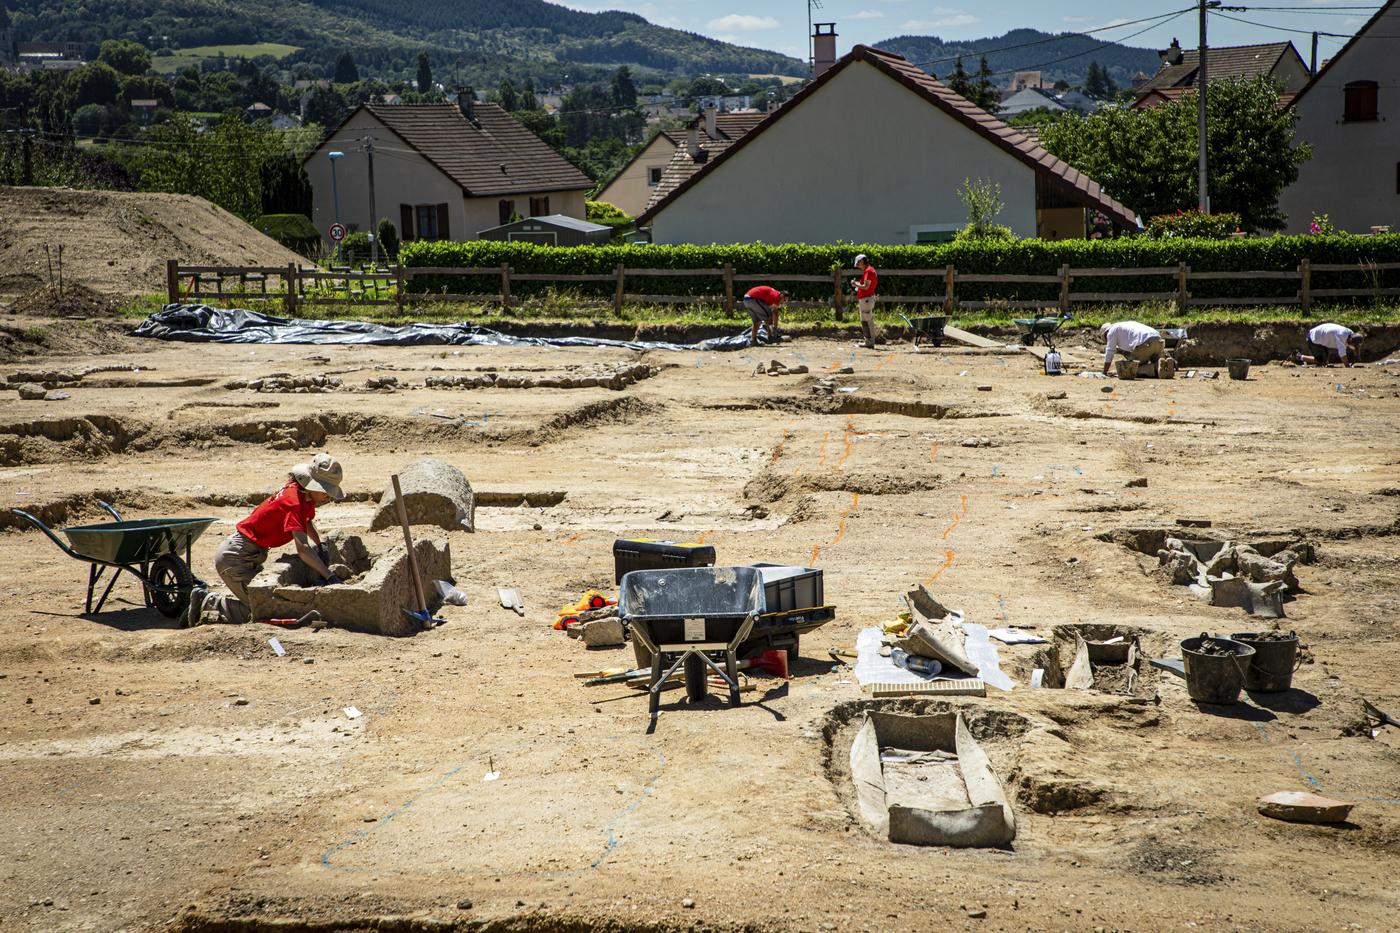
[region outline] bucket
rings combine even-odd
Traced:
[[[1185,677],[1190,698],[1201,703],[1228,705],[1237,703],[1255,652],[1254,647],[1229,639],[1213,638],[1203,632],[1199,637],[1185,639],[1181,643]],[[1202,653],[1200,649],[1207,640],[1232,651],[1230,655],[1215,655]]]
[[[1226,359],[1230,379],[1235,380],[1246,380],[1248,376],[1251,361],[1248,359]]]
[[[1293,631],[1288,638],[1262,637],[1260,633],[1233,634],[1230,639],[1249,646],[1255,650],[1255,654],[1245,676],[1244,689],[1250,692],[1274,693],[1288,691],[1291,687],[1291,679],[1301,662],[1298,636]]]
[[[1173,379],[1177,370],[1177,366],[1175,360],[1169,356],[1164,356],[1158,360],[1158,379]]]
[[[1122,380],[1136,380],[1139,364],[1136,360],[1125,359],[1116,362],[1117,377]]]

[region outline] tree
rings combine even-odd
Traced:
[[[521,109],[519,100],[514,84],[508,79],[501,81],[498,93],[500,106],[506,111],[511,112]]]
[[[1110,100],[1117,94],[1117,88],[1106,67],[1100,65],[1096,60],[1089,64],[1084,85],[1084,92],[1087,96],[1096,100]]]
[[[150,69],[152,60],[151,52],[140,44],[129,40],[106,40],[101,43],[98,60],[108,65],[123,75],[143,75]]]
[[[142,188],[146,190],[191,194],[203,197],[250,222],[263,212],[263,165],[285,154],[282,138],[263,124],[253,125],[242,119],[239,111],[229,111],[213,130],[200,136],[194,119],[177,117],[148,131],[149,145],[142,150],[140,157]]]
[[[305,123],[331,127],[340,123],[349,110],[349,106],[343,94],[335,87],[315,88],[309,96],[304,115]]]
[[[1000,184],[980,178],[976,180],[965,179],[958,193],[967,213],[969,223],[957,233],[957,240],[1013,239],[1014,235],[1008,227],[996,223],[996,219],[1004,208]]]
[[[337,84],[352,84],[360,80],[360,76],[354,59],[349,50],[341,53],[336,60],[334,69],[333,82]]]
[[[1100,183],[1108,193],[1146,218],[1192,208],[1197,204],[1197,101],[1194,91],[1161,106],[1140,110],[1106,106],[1087,116],[1068,115],[1041,128],[1041,140],[1046,149]],[[1312,156],[1310,146],[1293,146],[1296,111],[1278,108],[1278,85],[1262,78],[1212,82],[1208,99],[1207,155],[1210,166],[1210,198],[1213,211],[1239,213],[1245,230],[1257,231],[1277,230],[1287,221],[1277,208],[1279,195],[1298,178],[1298,166]]]
[[[427,52],[422,50],[417,56],[417,66],[416,83],[419,93],[428,94],[433,88],[432,70]]]
[[[992,75],[987,58],[984,54],[980,59],[978,76],[973,88],[973,102],[986,111],[993,114],[1000,110],[1000,96],[992,80]]]
[[[400,241],[397,229],[394,223],[387,218],[380,218],[377,227],[377,234],[380,247],[390,260],[396,260],[398,255]]]
[[[68,82],[73,94],[73,108],[79,108],[89,104],[107,105],[116,103],[121,88],[121,76],[110,66],[101,62],[94,62],[71,72]]]
[[[539,104],[532,87],[528,81],[522,83],[518,93],[518,110],[523,111],[538,111],[542,109]]]
[[[949,89],[967,99],[972,100],[975,96],[975,88],[963,64],[960,55],[955,62],[955,67],[946,84]]]
[[[614,106],[628,110],[637,106],[637,90],[628,67],[624,65],[616,70],[612,78],[612,95]]]

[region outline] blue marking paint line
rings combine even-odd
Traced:
[[[652,749],[658,760],[658,767],[656,773],[650,777],[637,798],[614,817],[605,828],[608,838],[607,844],[603,852],[589,864],[589,869],[595,869],[613,853],[620,844],[615,831],[617,825],[621,820],[635,812],[647,798],[651,796],[666,764],[665,755],[658,750]]]
[[[367,838],[372,832],[381,828],[398,816],[412,808],[415,803],[425,795],[439,788],[466,766],[462,765],[449,770],[419,794],[378,820],[369,830],[358,831],[348,839],[334,846],[321,855],[321,864],[327,869],[339,871],[361,871],[353,866],[333,865],[329,859],[338,852]]]
[[[1296,752],[1290,752],[1289,754],[1296,768],[1309,785],[1316,790],[1321,790],[1322,786],[1319,780],[1305,769],[1300,755]]]
[[[1000,476],[1000,465],[994,465],[993,470],[992,468],[991,476],[995,477]]]

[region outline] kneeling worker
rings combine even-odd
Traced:
[[[1165,343],[1157,330],[1135,321],[1123,321],[1103,324],[1098,331],[1106,346],[1102,373],[1109,374],[1115,354],[1121,352],[1128,358],[1139,363],[1149,363],[1152,367],[1152,375],[1156,376],[1156,367],[1165,350]]]
[[[314,522],[317,507],[343,499],[341,466],[330,454],[319,453],[309,462],[294,466],[285,485],[275,494],[265,500],[246,518],[237,524],[235,532],[218,548],[214,560],[214,568],[232,595],[217,597],[201,586],[192,591],[186,618],[186,625],[199,625],[203,614],[211,621],[239,624],[251,621],[247,587],[262,569],[270,550],[294,542],[298,556],[322,582],[333,584],[342,582],[331,571]]]
[[[1363,335],[1339,324],[1329,322],[1318,325],[1310,330],[1307,337],[1309,354],[1299,354],[1296,361],[1300,364],[1326,366],[1333,362],[1339,362],[1348,367],[1355,365],[1360,341]]]
[[[749,290],[745,295],[743,301],[745,307],[751,315],[751,345],[758,343],[758,335],[760,324],[766,329],[768,342],[777,342],[778,308],[785,302],[782,293],[767,285],[760,285]]]

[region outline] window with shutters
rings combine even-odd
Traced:
[[[502,199],[498,203],[499,224],[503,225],[511,222],[515,212],[513,200]]]
[[[1378,83],[1374,81],[1355,81],[1344,85],[1344,122],[1353,122],[1376,121],[1378,117]]]
[[[422,240],[439,240],[437,219],[438,215],[435,205],[417,205],[416,210],[416,238]]]
[[[529,199],[530,207],[530,216],[535,217],[549,215],[549,196],[542,197],[532,197]]]

